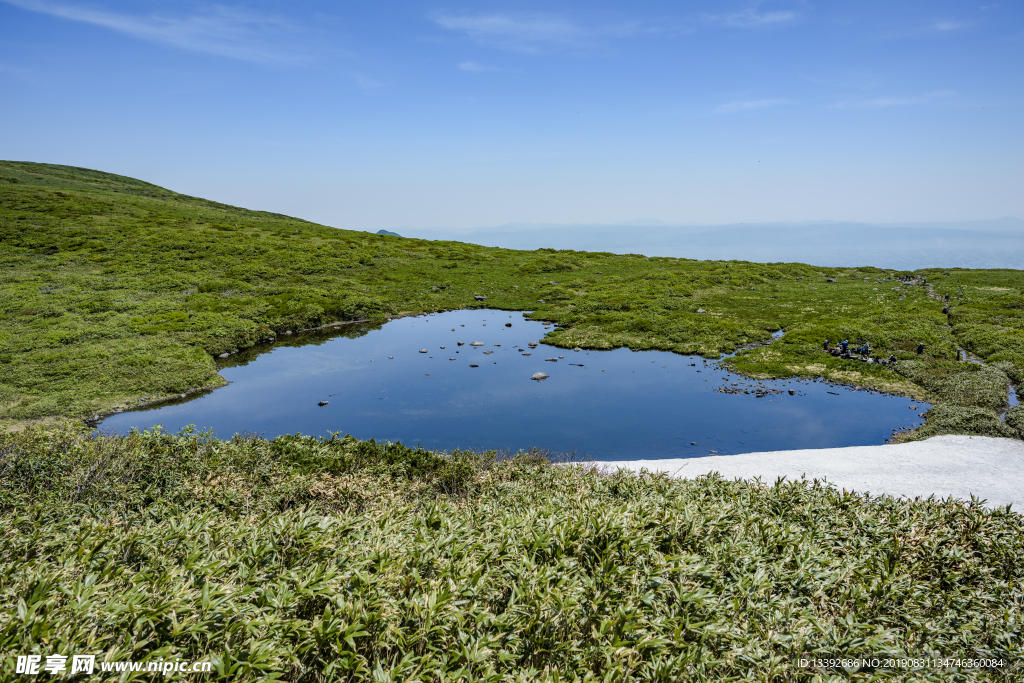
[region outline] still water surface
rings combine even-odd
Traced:
[[[270,347],[228,360],[220,372],[231,384],[190,401],[111,416],[101,426],[120,432],[157,425],[173,432],[189,424],[212,429],[222,439],[244,430],[271,437],[285,433],[324,435],[331,431],[433,449],[475,448],[516,450],[534,447],[601,460],[669,458],[791,449],[882,444],[895,429],[920,426],[925,403],[808,381],[753,381],[728,372],[701,358],[654,351],[632,352],[628,349],[574,352],[544,345],[529,350],[528,342],[541,340],[549,328],[518,313],[477,309],[398,319],[374,329],[359,328],[307,337],[305,345]],[[541,382],[529,379],[537,371],[550,376]],[[781,389],[758,398],[755,390]]]

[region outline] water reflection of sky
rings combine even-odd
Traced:
[[[520,313],[476,310],[398,319],[356,338],[340,337],[315,345],[274,348],[244,365],[223,368],[222,374],[231,384],[188,402],[108,417],[101,425],[119,432],[161,424],[173,432],[189,424],[212,429],[222,438],[244,430],[272,437],[284,433],[324,435],[331,431],[437,449],[472,448],[516,450],[533,446],[600,459],[648,459],[805,448],[882,444],[895,429],[920,425],[924,404],[912,412],[910,399],[854,391],[822,382],[766,381],[760,385],[784,391],[758,398],[753,391],[759,383],[724,371],[700,358],[653,351],[569,351],[543,345],[528,350],[527,343],[543,338],[543,323],[525,320]],[[529,380],[538,371],[551,376],[543,382]],[[721,393],[719,386],[752,393]],[[486,343],[483,347],[468,346],[473,340]]]

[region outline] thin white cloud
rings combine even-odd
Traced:
[[[436,17],[435,21],[443,28],[464,34],[476,42],[507,50],[534,53],[552,48],[583,47],[599,38],[615,35],[627,35],[637,32],[634,26],[619,26],[596,28],[586,28],[570,21],[549,15],[537,14],[522,16],[489,14],[488,15],[462,16],[444,15]]]
[[[940,21],[929,26],[930,30],[938,32],[944,32],[955,31],[967,27],[967,23],[952,21]]]
[[[377,80],[358,73],[351,73],[351,77],[358,87],[369,90],[372,90],[382,88],[386,86],[386,84]]]
[[[753,28],[780,25],[791,23],[799,17],[795,12],[786,10],[764,11],[759,11],[756,3],[753,7],[749,7],[740,11],[721,15],[706,15],[705,19],[709,21],[739,28]]]
[[[948,97],[956,93],[948,90],[940,90],[917,96],[895,96],[842,101],[833,106],[843,109],[878,109],[901,106],[922,105],[931,103],[941,98]]]
[[[220,5],[212,5],[205,13],[182,17],[150,16],[137,16],[39,0],[0,0],[6,3],[26,10],[101,27],[141,39],[192,51],[201,52],[252,62],[298,62],[299,54],[287,50],[268,48],[268,36],[290,30],[290,26],[280,19]]]
[[[732,102],[721,105],[715,108],[714,112],[720,114],[726,114],[772,107],[790,103],[789,100],[782,98],[773,98],[771,99],[764,99]]]

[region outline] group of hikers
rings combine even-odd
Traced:
[[[876,354],[872,356],[872,350],[867,342],[855,347],[851,351],[848,340],[844,340],[836,346],[830,346],[830,340],[826,339],[823,344],[823,350],[834,356],[846,359],[854,359],[870,363],[875,363],[883,365],[888,365],[897,361],[896,355],[890,355],[889,359],[884,359]],[[924,343],[918,345],[917,350],[917,354],[922,354],[924,350]]]

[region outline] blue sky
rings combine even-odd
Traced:
[[[687,223],[829,219],[886,222],[1024,217],[1024,3],[1014,2],[627,2],[255,2],[219,4],[149,0],[0,0],[0,158],[71,164],[125,174],[191,194],[355,229],[486,226],[513,222],[608,223],[642,218]]]

